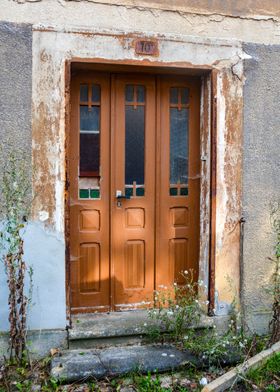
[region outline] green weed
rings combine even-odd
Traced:
[[[180,285],[175,282],[173,287],[160,286],[160,290],[155,291],[154,302],[154,307],[148,310],[148,316],[153,322],[146,326],[148,335],[152,341],[159,340],[172,340],[175,342],[180,342],[188,329],[197,325],[200,319],[204,302],[199,300],[198,295],[199,286],[203,285],[202,281],[196,282],[194,279],[194,272],[192,270],[182,272],[182,282]]]
[[[151,373],[147,373],[149,374],[145,376],[141,375],[135,375],[133,380],[137,391],[140,392],[162,392],[164,391],[166,392],[173,391],[169,388],[162,388],[161,386],[161,382],[159,376],[157,375],[154,377],[152,377]]]
[[[246,378],[250,380],[255,384],[256,384],[261,387],[273,380],[274,378],[278,378],[279,380],[280,372],[280,353],[278,353],[273,356],[264,364],[257,369],[251,370],[247,373]]]

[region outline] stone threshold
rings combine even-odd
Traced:
[[[122,376],[132,372],[139,372],[143,373],[152,372],[162,372],[171,371],[191,364],[197,366],[198,362],[197,358],[188,352],[179,350],[172,346],[166,345],[148,345],[144,346],[136,345],[138,346],[112,347],[106,349],[76,350],[70,350],[60,353],[59,356],[53,358],[51,362],[51,376],[61,382],[68,383],[83,380],[83,382],[90,379],[99,379],[107,377],[113,377]]]
[[[69,341],[85,339],[94,339],[120,337],[141,335],[145,334],[149,325],[151,326],[155,324],[155,322],[149,318],[146,310],[138,310],[134,311],[128,311],[107,313],[79,314],[74,315],[71,317],[72,323],[71,327],[68,332],[69,334]],[[209,317],[202,314],[200,322],[193,328],[210,328],[216,325],[219,330],[219,325],[222,327],[228,323],[228,316]]]

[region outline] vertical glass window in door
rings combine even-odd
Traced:
[[[100,85],[88,83],[88,84],[80,84],[80,124],[79,173],[79,199],[95,199],[100,197],[100,186],[99,182],[100,176]]]
[[[145,164],[145,87],[140,85],[126,85],[125,92],[125,192],[126,196],[144,196],[145,190],[144,180]]]
[[[169,174],[170,185],[169,192],[170,196],[188,196],[188,167],[189,145],[189,88],[173,87],[170,90],[169,113],[170,111],[170,161],[169,165],[170,175]]]

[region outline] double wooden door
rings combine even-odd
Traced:
[[[199,109],[199,81],[194,78],[132,74],[116,74],[92,73],[73,77],[71,89],[71,125],[69,141],[69,151],[70,249],[70,297],[72,312],[122,310],[149,306],[153,298],[153,292],[160,285],[168,286],[176,282],[180,283],[181,271],[192,268],[197,276],[199,253],[199,190],[200,186]]]

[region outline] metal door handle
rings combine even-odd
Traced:
[[[122,191],[118,190],[116,192],[116,197],[118,200],[125,199],[130,199],[130,195],[124,195],[123,196]]]
[[[123,199],[130,199],[131,198],[130,195],[119,195],[116,197],[118,200]]]

